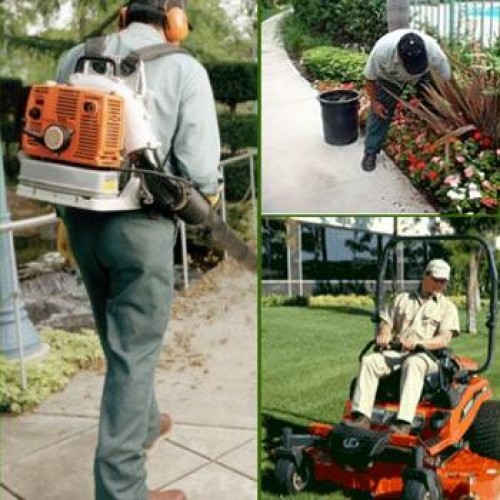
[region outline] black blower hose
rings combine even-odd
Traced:
[[[154,208],[159,212],[170,216],[173,214],[187,224],[207,230],[211,240],[218,248],[225,251],[246,268],[255,273],[257,269],[257,260],[255,252],[242,240],[216,212],[202,193],[196,189],[193,185],[184,179],[170,175],[158,169],[150,159],[142,155],[134,162],[137,167],[133,171],[143,175],[144,185],[152,196],[152,200],[148,201],[147,206]]]

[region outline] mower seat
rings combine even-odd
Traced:
[[[429,401],[438,408],[449,409],[455,407],[459,399],[459,395],[451,384],[460,369],[460,365],[454,360],[450,348],[434,351],[439,363],[439,372],[427,375],[425,379],[420,401]],[[398,369],[380,380],[376,396],[376,402],[390,403],[398,403],[400,399],[400,369]],[[350,399],[352,399],[356,385],[357,377],[352,380],[350,387]]]

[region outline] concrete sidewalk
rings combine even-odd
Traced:
[[[280,41],[278,26],[286,12],[266,20],[262,27],[262,208],[263,214],[280,213],[309,214],[332,213],[427,213],[435,211],[394,164],[384,155],[380,158],[377,169],[369,174],[361,170],[360,164],[363,153],[363,142],[361,138],[355,143],[347,146],[329,146],[323,139],[320,105],[317,99],[317,93],[299,73],[290,60]]]
[[[182,488],[191,500],[255,500],[257,496],[257,449],[256,436],[257,382],[256,277],[227,262],[218,273],[210,272],[185,294],[176,297],[166,339],[168,346],[164,349],[157,375],[157,395],[161,410],[169,412],[174,420],[174,429],[159,445],[147,464],[149,489]],[[80,372],[62,392],[54,395],[33,413],[17,417],[1,416],[1,499],[54,500],[93,500],[93,479],[92,470],[103,373],[95,370]]]

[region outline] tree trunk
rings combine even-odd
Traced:
[[[409,0],[387,0],[386,4],[387,24],[389,32],[397,29],[408,28],[410,27],[410,4]]]
[[[473,335],[477,334],[477,319],[478,303],[477,299],[479,291],[478,272],[479,257],[477,249],[472,249],[470,253],[469,270],[469,277],[467,291],[467,331]]]
[[[79,36],[80,40],[83,40],[85,38],[86,32],[87,21],[84,14],[82,13],[79,18],[78,22],[79,26]]]
[[[298,233],[301,227],[299,221],[292,219],[287,219],[287,243],[289,250],[289,295],[299,295],[300,285],[299,281],[300,275],[299,266],[301,265],[300,260],[299,237]]]

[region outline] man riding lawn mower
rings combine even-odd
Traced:
[[[497,290],[497,273],[493,254],[486,241],[477,236],[428,236],[427,241],[470,239],[479,242],[487,254],[490,280],[487,359],[481,367],[469,358],[454,355],[445,346],[458,324],[454,307],[447,299],[440,304],[423,302],[417,306],[413,317],[404,319],[410,324],[418,322],[417,314],[427,315],[429,322],[438,317],[440,308],[448,309],[447,322],[442,329],[434,328],[437,334],[431,339],[418,341],[406,335],[404,325],[398,338],[391,339],[388,334],[399,320],[397,313],[410,306],[403,303],[413,294],[400,294],[394,300],[396,315],[380,314],[382,287],[390,251],[399,242],[420,241],[423,237],[393,237],[384,248],[377,282],[374,321],[383,327],[377,326],[378,335],[364,347],[360,355],[361,367],[359,379],[352,381],[350,399],[345,403],[344,422],[337,424],[311,423],[308,434],[293,434],[289,428],[284,429],[282,445],[273,452],[276,459],[275,475],[283,491],[296,494],[306,488],[312,481],[328,481],[343,489],[362,491],[374,498],[402,498],[406,500],[469,499],[500,499],[500,402],[492,400],[492,391],[488,381],[480,375],[490,366],[494,355]],[[429,293],[428,301],[445,299],[439,294],[445,284],[438,281],[448,279],[449,269],[443,260],[434,260],[427,265],[420,293],[421,297]],[[425,374],[421,384],[413,378],[424,370]],[[433,292],[429,289],[432,279],[437,280]],[[384,369],[380,368],[384,355],[387,363]],[[376,352],[365,356],[373,348]]]

